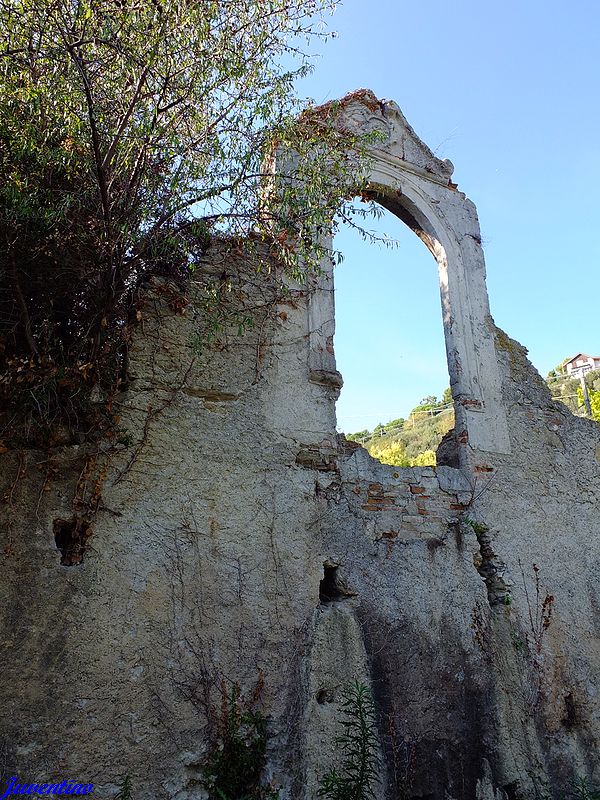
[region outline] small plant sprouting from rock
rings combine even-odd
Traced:
[[[119,785],[119,790],[115,800],[132,800],[132,784],[131,779],[129,775],[125,775],[122,779]]]
[[[575,800],[600,800],[600,791],[592,789],[588,780],[584,777],[577,776],[573,783],[571,797]]]
[[[475,520],[470,517],[466,516],[464,518],[464,522],[470,526],[474,532],[478,540],[483,534],[487,533],[488,529],[486,525]]]
[[[544,781],[535,788],[535,800],[553,800],[554,797],[558,796],[559,800],[600,800],[600,790],[592,788],[591,784],[587,777],[576,775],[568,789],[562,791],[557,795],[553,793],[550,784]]]
[[[318,797],[327,800],[371,800],[375,797],[374,785],[380,782],[379,772],[380,760],[378,753],[374,703],[370,690],[365,684],[354,682],[342,694],[343,734],[335,739],[342,749],[342,762],[339,773],[335,768],[331,770],[321,779]]]
[[[261,780],[266,758],[267,734],[267,722],[265,716],[254,708],[262,686],[261,682],[249,700],[243,700],[239,685],[234,684],[229,691],[224,681],[221,688],[222,701],[215,739],[204,771],[205,785],[211,800],[277,800],[279,792],[270,786],[265,786]]]

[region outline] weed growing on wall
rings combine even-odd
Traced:
[[[121,781],[118,793],[115,800],[132,800],[132,784],[131,779],[129,775],[125,775]]]
[[[364,684],[356,682],[346,688],[342,696],[342,725],[345,732],[335,740],[341,749],[341,763],[339,771],[334,767],[321,779],[318,797],[328,800],[367,800],[375,797],[374,786],[380,782],[379,774],[380,760],[378,753],[374,702],[369,688]]]
[[[526,639],[531,657],[531,663],[536,675],[534,691],[531,705],[536,706],[544,692],[547,665],[544,650],[544,643],[547,631],[551,624],[553,614],[555,598],[547,588],[542,588],[539,565],[532,564],[534,595],[530,592],[522,563],[519,559],[522,580],[522,584],[528,611],[529,630],[526,635]]]
[[[242,698],[240,688],[236,683],[229,690],[223,682],[222,687],[222,703],[217,728],[217,733],[204,771],[206,787],[212,800],[277,800],[279,792],[275,789],[262,783],[262,775],[266,759],[267,735],[267,722],[265,716],[258,710],[254,708],[255,695],[247,701]]]
[[[594,788],[588,778],[578,775],[576,775],[569,788],[558,795],[559,800],[600,800],[600,790]],[[546,784],[536,790],[535,795],[536,800],[553,800],[553,794],[548,784]]]
[[[586,778],[578,776],[574,781],[571,795],[574,800],[600,800],[600,791],[592,788],[589,782]]]

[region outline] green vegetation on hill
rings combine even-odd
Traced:
[[[553,398],[562,402],[576,415],[584,416],[586,412],[580,378],[570,378],[564,371],[563,363],[549,372],[546,381],[551,391]],[[600,369],[585,373],[585,382],[588,392],[593,419],[600,422]]]
[[[365,430],[346,435],[348,439],[361,443],[373,457],[386,464],[397,466],[435,466],[436,462],[435,452],[442,438],[454,426],[454,412],[449,388],[440,400],[430,395],[423,399],[410,413],[407,419],[399,418],[376,426],[373,431]]]
[[[441,400],[431,395],[424,398],[410,413],[407,419],[401,417],[384,424],[380,423],[371,431],[367,429],[345,435],[347,439],[358,442],[364,446],[373,457],[386,464],[397,466],[436,466],[436,449],[442,438],[454,425],[454,414],[451,392],[448,387],[444,392]],[[549,373],[546,380],[554,399],[563,403],[576,415],[585,416],[586,412],[581,385],[579,378],[571,378],[564,371],[565,360]],[[585,381],[588,392],[593,419],[600,422],[600,370],[586,372]]]

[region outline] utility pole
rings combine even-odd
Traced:
[[[591,405],[588,391],[587,386],[585,382],[585,377],[583,371],[580,376],[580,380],[584,403],[586,411],[586,415],[589,417],[592,417]]]

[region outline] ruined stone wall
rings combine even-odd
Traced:
[[[324,772],[334,763],[340,692],[351,680],[371,681],[373,642],[391,622],[398,625],[397,600],[420,605],[424,625],[430,629],[430,591],[415,593],[409,584],[428,583],[436,571],[437,551],[461,537],[457,524],[469,492],[463,477],[453,468],[394,470],[373,461],[364,451],[339,442],[335,432],[335,384],[309,366],[309,293],[294,288],[282,299],[246,285],[247,303],[257,309],[254,328],[242,339],[234,333],[200,352],[192,340],[198,331],[192,305],[181,315],[169,288],[159,284],[151,290],[130,356],[130,388],[117,399],[120,443],[104,442],[92,459],[79,445],[52,452],[52,480],[48,480],[47,454],[11,452],[3,455],[8,517],[3,593],[3,771],[9,775],[82,776],[112,794],[121,776],[130,774],[139,797],[200,797],[209,721],[221,681],[238,682],[248,693],[264,678],[262,701],[268,715],[271,753],[268,775],[290,797],[310,796]],[[69,520],[98,483],[103,495],[81,563],[56,547],[56,520]],[[403,590],[396,574],[399,556],[407,549],[419,553]],[[320,586],[325,566],[344,589],[329,601]],[[473,590],[482,589],[468,553],[466,571]],[[223,268],[223,254],[215,251],[208,266],[216,273]],[[456,578],[456,594],[466,592],[465,576]],[[441,606],[435,616],[441,632],[445,615]],[[238,260],[229,270],[244,271]]]
[[[514,682],[512,691],[499,695],[501,733],[508,754],[501,759],[507,782],[523,783],[523,773],[546,769],[554,782],[564,780],[572,771],[598,779],[599,700],[598,582],[600,566],[600,426],[592,421],[575,417],[562,404],[553,402],[547,386],[527,360],[524,348],[497,330],[497,350],[503,376],[503,398],[507,407],[512,453],[491,459],[492,472],[479,475],[476,506],[478,517],[487,524],[496,567],[512,601],[502,621],[499,615],[494,624],[496,648],[504,642],[506,667]],[[511,747],[512,729],[519,724],[528,745],[521,753]],[[550,596],[551,621],[545,630],[537,622],[545,597]],[[533,655],[517,645],[524,640],[535,643]],[[536,569],[541,592],[538,600],[535,589]],[[491,657],[499,654],[493,646]]]
[[[53,477],[44,487],[46,454],[7,452],[3,457],[4,492],[12,494],[3,508],[7,549],[1,586],[3,677],[1,693],[3,773],[35,777],[85,776],[101,791],[114,794],[119,777],[130,774],[138,797],[199,797],[207,724],[222,680],[237,682],[250,693],[264,675],[263,703],[271,719],[272,767],[276,783],[289,784],[303,762],[288,762],[282,775],[278,763],[286,761],[288,740],[296,736],[303,705],[302,663],[318,601],[322,564],[314,471],[296,463],[310,444],[335,450],[334,408],[327,389],[307,381],[305,342],[307,326],[306,291],[293,291],[280,303],[256,280],[235,289],[253,308],[254,329],[243,338],[233,331],[212,345],[193,343],[199,328],[191,307],[184,315],[171,308],[172,293],[160,284],[151,291],[130,355],[130,386],[115,402],[123,444],[103,442],[87,483],[101,482],[102,498],[81,565],[64,565],[53,534],[54,520],[70,518],[85,455],[78,445],[51,452]],[[206,268],[218,274],[224,269],[223,253],[215,252]],[[245,268],[231,256],[224,267],[236,273]]]
[[[375,464],[361,448],[342,458],[340,473],[329,490],[329,514],[323,519],[331,554],[360,599],[355,612],[361,623],[382,718],[382,740],[386,748],[390,797],[401,797],[409,785],[411,796],[491,797],[499,789],[509,797],[532,797],[568,783],[577,775],[598,781],[598,584],[600,516],[599,425],[573,416],[564,406],[552,402],[547,387],[526,359],[524,349],[500,331],[495,331],[511,438],[512,455],[471,452],[474,467],[468,472],[442,466],[434,470],[402,470]]]
[[[64,565],[53,534],[53,520],[70,518],[83,456],[79,445],[52,452],[54,476],[48,483],[46,455],[10,452],[4,455],[5,549],[3,577],[3,771],[11,775],[85,778],[110,795],[123,775],[131,775],[138,797],[199,797],[210,713],[222,678],[250,691],[264,678],[262,704],[269,718],[270,752],[268,775],[290,797],[312,796],[320,778],[334,762],[341,690],[352,680],[368,681],[378,702],[385,796],[473,797],[499,785],[511,796],[530,796],[533,784],[547,778],[559,785],[573,772],[594,774],[599,730],[596,682],[598,663],[598,427],[554,404],[517,343],[497,334],[514,454],[482,459],[471,474],[451,467],[401,469],[378,464],[361,448],[335,436],[335,386],[309,380],[308,294],[299,288],[285,298],[266,297],[253,331],[199,352],[192,342],[197,327],[193,312],[176,313],[164,285],[152,289],[130,359],[131,387],[117,400],[124,445],[103,444],[88,479],[91,485],[107,465],[101,502],[81,565]],[[554,597],[552,619],[537,653],[523,581],[535,606],[533,563]]]
[[[321,775],[337,761],[341,691],[354,679],[370,684],[376,701],[382,766],[377,798],[527,798],[559,792],[576,773],[600,784],[600,708],[599,703],[600,427],[555,404],[521,348],[484,317],[481,341],[492,342],[494,394],[481,393],[499,412],[492,420],[494,437],[482,432],[488,410],[464,412],[466,396],[455,389],[457,418],[468,423],[456,434],[461,466],[401,469],[382,465],[335,433],[335,402],[340,383],[332,347],[333,320],[332,279],[327,271],[311,284],[281,293],[266,271],[257,276],[251,259],[215,244],[187,304],[164,282],[151,286],[130,353],[128,388],[113,403],[120,431],[110,441],[56,447],[49,453],[10,450],[1,455],[3,567],[0,585],[2,676],[0,687],[0,768],[27,781],[75,778],[94,783],[98,795],[114,797],[121,777],[131,775],[135,798],[202,799],[202,771],[223,681],[257,696],[268,721],[268,763],[264,778],[280,788],[282,799],[313,799]],[[234,329],[209,342],[197,300],[203,280],[218,277],[252,324],[241,338]],[[93,524],[68,545],[74,521],[96,503]],[[475,444],[493,440],[502,429],[502,446],[486,451]]]

